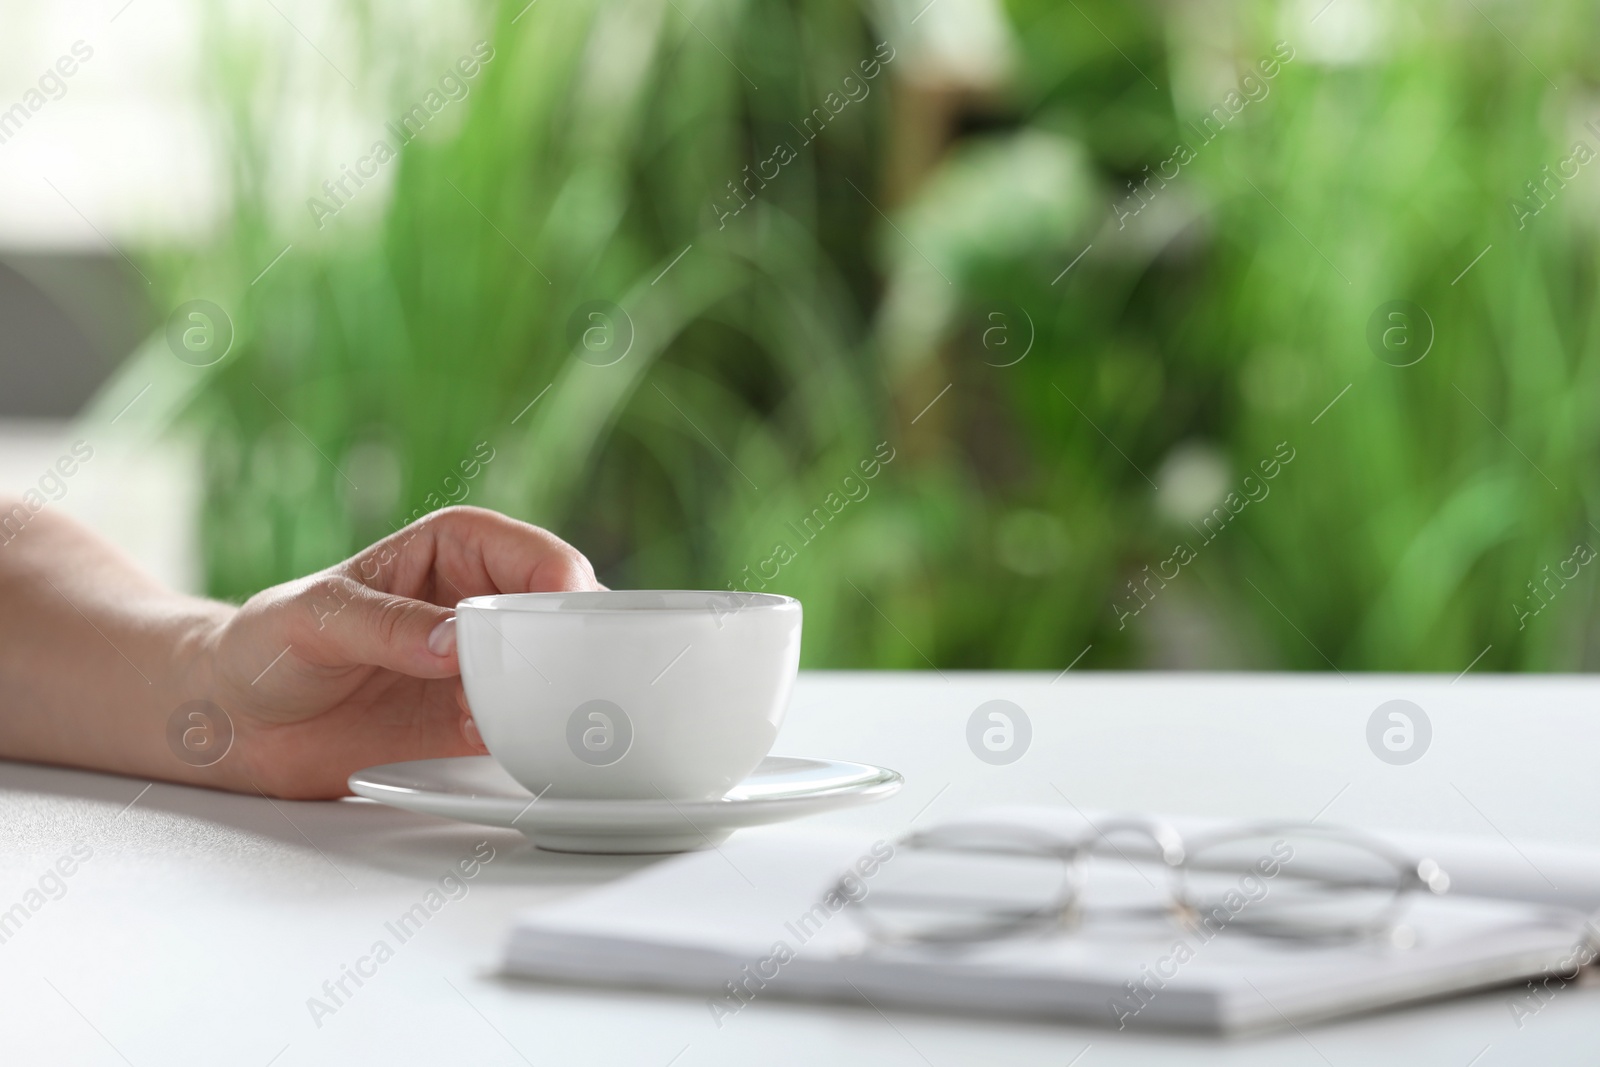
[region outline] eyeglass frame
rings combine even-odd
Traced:
[[[891,937],[863,906],[868,896],[856,896],[849,883],[853,875],[846,873],[835,882],[833,890],[849,902],[852,917],[877,945],[957,945],[981,943],[1031,932],[1074,929],[1083,918],[1082,893],[1087,877],[1084,860],[1107,845],[1131,864],[1132,860],[1109,837],[1135,830],[1156,846],[1155,858],[1169,872],[1168,903],[1159,911],[1196,928],[1215,908],[1203,913],[1186,891],[1185,875],[1191,870],[1190,858],[1222,843],[1271,836],[1314,835],[1366,851],[1393,867],[1398,877],[1394,885],[1342,881],[1321,876],[1307,876],[1307,880],[1338,888],[1376,888],[1392,894],[1392,899],[1369,920],[1323,931],[1285,922],[1244,924],[1251,933],[1309,941],[1363,939],[1393,930],[1414,893],[1425,890],[1436,896],[1447,892],[1451,880],[1434,859],[1413,856],[1372,835],[1357,830],[1319,825],[1308,821],[1259,821],[1238,824],[1192,836],[1188,841],[1166,821],[1146,816],[1116,816],[1090,824],[1086,831],[1065,837],[1022,823],[960,823],[906,834],[895,843],[896,849],[925,847],[949,852],[1061,860],[1067,870],[1061,887],[1050,902],[1009,922],[990,923],[970,935]],[[1037,847],[958,846],[935,841],[937,834],[982,832],[985,828],[1013,836],[1019,831],[1039,837]],[[1254,868],[1229,865],[1225,870],[1247,873]]]

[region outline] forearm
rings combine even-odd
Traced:
[[[12,505],[0,499],[0,758],[42,761],[300,799],[342,797],[352,771],[375,764],[485,753],[481,740],[471,729],[455,652],[453,605],[461,598],[494,594],[599,588],[592,568],[581,554],[547,531],[483,509],[454,507],[430,514],[357,555],[311,575],[262,591],[238,608],[165,590],[114,548],[71,520],[47,510],[6,526]],[[194,701],[210,702],[197,718]]]
[[[233,609],[227,605],[177,594],[163,588],[119,551],[73,521],[46,508],[32,517],[20,531],[0,528],[0,757],[84,766],[144,777],[214,784],[215,772],[181,761],[167,743],[167,720],[184,701],[209,697],[206,647]],[[0,499],[0,519],[11,513],[14,502]]]

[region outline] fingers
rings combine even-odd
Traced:
[[[313,609],[316,626],[307,625],[294,646],[303,659],[324,666],[373,665],[420,678],[441,678],[458,674],[453,616],[448,606],[466,597],[499,593],[600,589],[592,567],[581,553],[548,531],[482,508],[454,507],[434,513],[379,542],[333,570],[309,592],[323,605]]]
[[[423,679],[450,677],[458,673],[453,611],[422,600],[381,592],[341,576],[327,579],[312,591],[326,606],[331,596],[338,609],[318,615],[314,626],[307,621],[294,645],[301,660],[326,667],[372,665]]]
[[[314,716],[252,724],[237,737],[239,764],[231,753],[227,762],[244,775],[234,783],[239,790],[295,799],[328,799],[348,795],[347,778],[355,771],[378,764],[486,754],[486,748],[472,740],[462,721],[466,717],[453,693],[461,688],[457,680],[429,681],[402,679],[396,684],[382,686],[375,700],[358,698],[320,711]]]
[[[466,577],[482,577],[488,581],[478,594],[495,592],[510,593],[597,589],[599,585],[591,563],[581,552],[547,530],[484,509],[460,508],[442,516],[436,534],[439,538],[438,566],[445,571],[455,571]]]
[[[488,751],[470,714],[464,714],[461,719],[461,730],[464,738],[477,754],[487,754]]]
[[[600,589],[592,565],[579,551],[546,530],[482,508],[453,507],[433,513],[361,553],[342,566],[345,574],[379,591],[429,598],[438,604],[452,604],[467,597],[487,594]]]

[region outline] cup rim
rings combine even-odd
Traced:
[[[735,603],[726,609],[728,614],[757,610],[800,609],[800,601],[787,595],[733,590],[646,589],[642,590],[576,590],[484,595],[465,598],[454,606],[458,612],[463,611],[581,615],[695,615],[719,609],[719,603],[704,598],[734,598]],[[578,607],[561,607],[562,599],[576,595],[606,599],[615,594],[619,600],[624,596],[642,594],[702,598],[698,602],[647,607],[597,604]]]

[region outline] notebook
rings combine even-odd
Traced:
[[[1556,974],[1568,976],[1593,957],[1586,913],[1600,906],[1600,855],[1557,849],[1517,850],[1478,840],[1437,838],[1418,843],[1452,875],[1455,887],[1444,896],[1418,895],[1403,914],[1408,937],[1310,944],[1162,921],[1086,922],[1079,930],[1048,937],[1030,935],[961,946],[887,945],[873,941],[845,895],[866,896],[896,861],[895,843],[858,834],[798,832],[738,837],[718,849],[676,857],[584,894],[518,916],[506,951],[505,973],[548,981],[667,989],[697,997],[720,1028],[762,998],[797,998],[921,1010],[1049,1019],[1111,1026],[1234,1033],[1275,1028]],[[1159,880],[1139,868],[1154,860],[1129,847],[1120,860],[1098,861],[1083,893],[1089,914],[1110,913],[1160,897]],[[1073,833],[1104,817],[1050,807],[975,812],[968,821],[1028,823],[1050,833]],[[1216,820],[1172,819],[1186,837],[1219,825]],[[837,879],[847,870],[855,876],[841,896]]]

